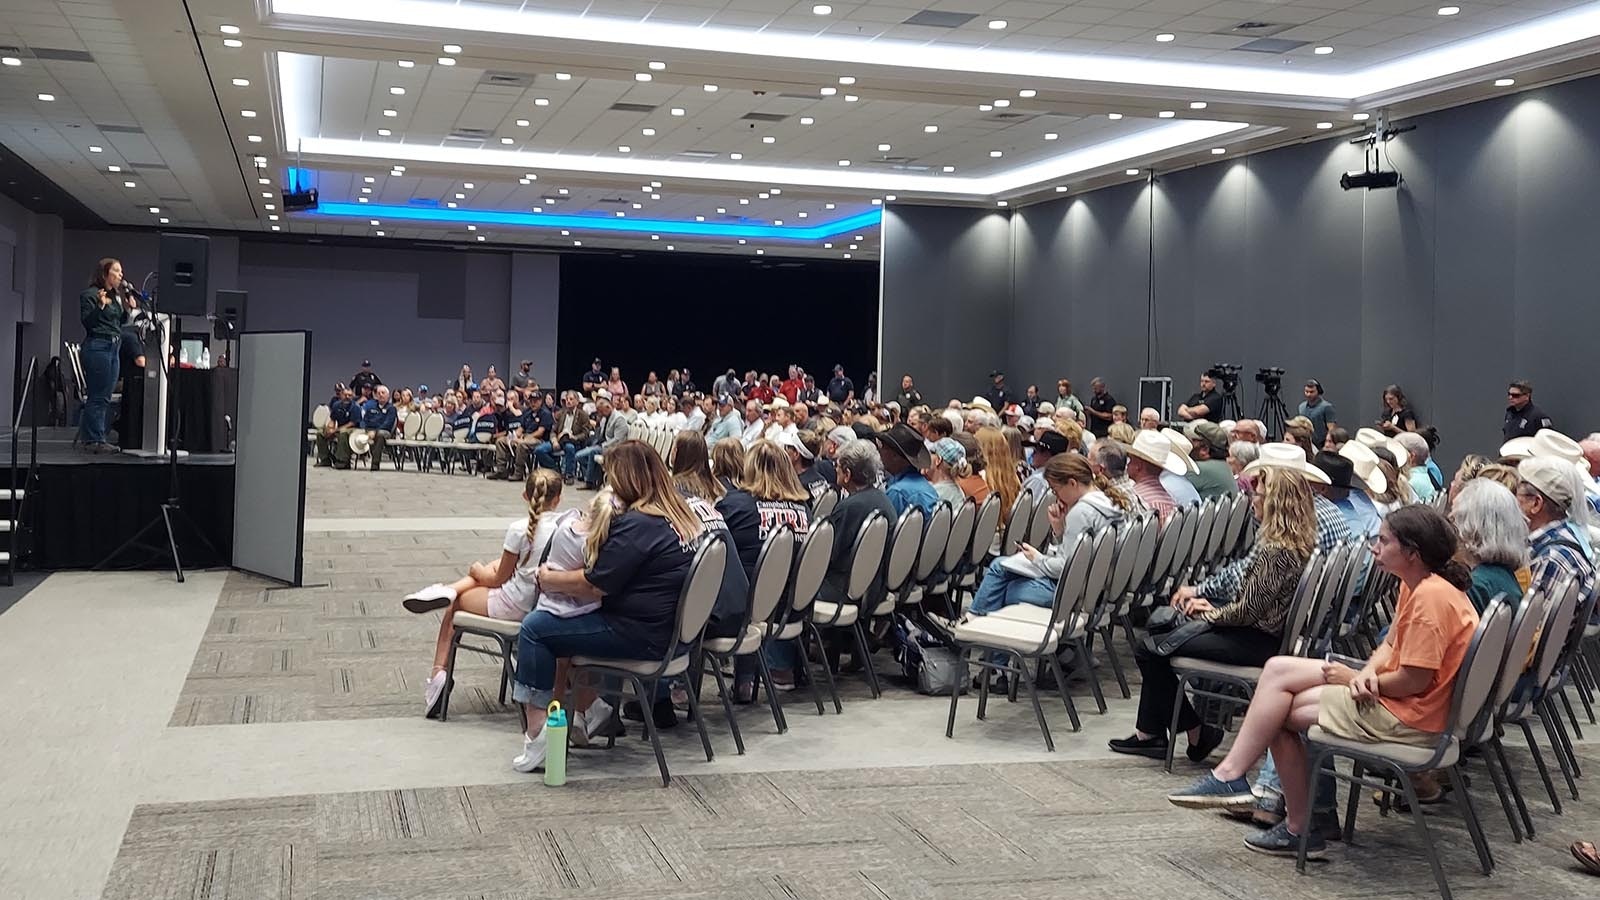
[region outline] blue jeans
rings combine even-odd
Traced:
[[[597,445],[584,448],[576,453],[574,459],[574,468],[581,467],[583,471],[583,481],[589,485],[597,485],[601,483],[603,475],[601,465],[594,460],[601,452],[601,447]]]
[[[562,455],[560,468],[564,478],[575,478],[578,454],[585,446],[571,439],[564,439],[560,444]],[[550,467],[555,468],[553,460]]]
[[[541,440],[530,440],[525,444],[526,450],[531,456],[524,456],[530,474],[535,467],[541,467],[555,469],[559,466],[551,454],[551,445],[549,441]]]
[[[1262,795],[1258,805],[1269,806],[1282,796],[1282,786],[1271,751],[1266,754],[1266,759],[1258,775],[1255,786]],[[1334,810],[1337,804],[1337,785],[1333,776],[1327,771],[1318,772],[1313,803],[1313,812],[1324,812]]]
[[[78,433],[84,443],[104,443],[106,439],[110,401],[119,373],[118,341],[106,338],[92,338],[81,345],[80,358],[85,377],[85,388],[88,398],[83,408]]]
[[[1047,578],[1028,578],[1005,568],[998,557],[989,567],[974,596],[970,610],[973,615],[986,615],[1007,606],[1022,603],[1045,607],[1052,606],[1057,587],[1056,582]]]
[[[636,640],[616,634],[598,611],[569,618],[558,617],[546,611],[536,610],[525,617],[519,633],[513,697],[517,702],[537,706],[547,706],[552,698],[557,659],[578,655],[608,658],[633,659],[659,658],[660,654],[651,652]]]

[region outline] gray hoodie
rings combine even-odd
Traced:
[[[1104,527],[1122,524],[1124,513],[1099,489],[1085,493],[1067,514],[1059,540],[1053,543],[1047,553],[1037,560],[1037,564],[1048,578],[1059,580],[1068,561],[1067,556],[1072,550],[1080,534],[1094,534]]]

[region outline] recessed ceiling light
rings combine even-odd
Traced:
[[[649,69],[655,71],[661,71],[666,69],[666,66],[665,62],[659,61],[651,61],[647,64]]]
[[[626,145],[619,145],[617,149],[621,153],[631,153],[631,147]]]
[[[742,153],[735,152],[730,154],[730,159],[737,161],[742,159]]]
[[[0,57],[0,64],[7,66],[20,66],[21,62],[20,58],[8,56],[4,57]]]
[[[856,83],[857,79],[853,76],[841,76],[838,80],[839,84],[848,86]]]
[[[1319,55],[1328,55],[1334,53],[1334,48],[1331,46],[1324,45],[1314,48],[1314,54]]]
[[[1125,170],[1125,174],[1131,176],[1139,175],[1141,170],[1134,168],[1130,168]]]
[[[1352,119],[1355,121],[1366,121],[1370,118],[1370,114],[1364,113],[1359,113],[1353,114]]]
[[[569,190],[565,188],[558,188],[557,194],[564,196],[569,195]]]
[[[937,125],[929,124],[930,125],[925,125],[923,129],[925,133],[937,133],[939,129]]]
[[[240,111],[240,115],[245,118],[252,118],[256,117],[257,113],[253,110],[246,109]]]
[[[742,205],[748,205],[750,202],[748,198],[740,198],[739,203]]]
[[[1332,122],[1317,122],[1315,127],[1321,130],[1331,129],[1333,126]]]
[[[107,171],[114,173],[123,171],[119,165],[107,165]]]
[[[642,72],[640,73],[635,73],[634,80],[638,82],[651,82],[654,76],[647,72]]]
[[[834,210],[837,206],[833,203],[825,203],[824,208],[827,210]]]
[[[555,74],[555,78],[559,81],[564,81],[571,80],[572,76],[570,73],[558,72]]]
[[[706,92],[715,92],[719,89],[717,85],[713,84],[704,84],[702,89]]]
[[[383,116],[388,117],[397,117],[398,115],[397,110],[391,109],[384,109],[382,112]]]
[[[36,95],[38,100],[46,102],[52,102],[56,99],[54,95],[50,93],[40,93]]]
[[[258,143],[262,141],[262,137],[259,135],[252,134],[247,136],[247,141],[254,143]]]
[[[1195,110],[1199,110],[1207,108],[1208,104],[1204,101],[1191,101],[1188,107]]]
[[[1003,151],[997,150],[993,150],[988,153],[991,158],[999,158],[1003,156]]]
[[[1455,6],[1442,6],[1437,11],[1438,15],[1443,16],[1452,16],[1458,14],[1460,11],[1459,7]]]
[[[849,160],[846,159],[838,161],[838,165],[842,167],[847,167],[851,164]]]
[[[397,60],[397,65],[401,68],[413,68],[415,65],[414,61],[406,59]]]
[[[726,214],[726,209],[722,207],[718,207],[715,211],[719,214]]]
[[[857,95],[850,94],[846,94],[844,97],[844,101],[848,103],[853,103],[858,101],[860,99]]]
[[[682,117],[686,115],[684,108],[670,108],[670,115],[677,117]]]
[[[808,213],[803,211],[797,213],[797,217],[803,219],[808,217]]]
[[[486,237],[482,235],[478,235],[477,240],[481,242],[486,240]]]
[[[519,127],[529,127],[531,123],[529,119],[516,119],[515,124]]]
[[[532,206],[532,212],[537,213],[542,213],[545,209],[541,206]]]
[[[160,212],[160,208],[155,206],[148,207],[150,214],[157,214]]]
[[[385,232],[381,230],[375,232],[376,237],[377,236],[386,236]]]
[[[1064,185],[1059,185],[1055,187],[1055,192],[1059,193],[1063,193],[1069,190],[1068,186]]]
[[[475,232],[478,226],[470,224],[466,226],[466,230],[470,232]]]
[[[1158,112],[1158,118],[1172,118],[1175,116],[1175,112],[1170,110],[1163,110]]]
[[[1023,89],[1018,91],[1018,96],[1021,98],[1032,98],[1037,95],[1037,91],[1033,89]]]
[[[1155,37],[1156,42],[1171,42],[1175,40],[1175,35],[1172,33],[1158,33]]]
[[[249,80],[244,78],[234,78],[231,82],[233,86],[240,87],[248,87],[250,84]]]
[[[656,130],[653,128],[642,128],[641,132],[643,136],[653,136],[656,134]]]
[[[1046,133],[1043,138],[1048,141],[1053,141],[1058,139],[1059,137],[1058,133]]]
[[[452,66],[456,65],[456,60],[450,57],[437,57],[437,63],[442,66]]]
[[[1209,152],[1213,155],[1221,155],[1225,154],[1226,150],[1225,148],[1219,148],[1212,148]]]
[[[662,187],[662,182],[658,181],[651,181],[649,184],[651,188],[655,188],[658,189]]]
[[[241,30],[238,26],[230,24],[224,24],[219,27],[219,31],[224,34],[233,35],[239,34]]]
[[[945,173],[950,173],[954,172],[956,167],[951,165],[947,165],[942,167],[942,171]]]
[[[389,91],[390,95],[400,96],[406,94],[405,88],[400,86],[390,86]]]
[[[998,19],[988,21],[987,25],[990,30],[1002,30],[1006,28],[1008,24],[1006,20]]]
[[[270,192],[262,192],[262,199],[271,199],[274,195]]]
[[[884,199],[891,202],[897,199],[896,195],[890,194],[886,195]]]
[[[103,148],[98,145],[90,145],[88,149],[92,153],[99,153],[103,152]]]
[[[737,244],[743,245],[747,244],[747,240],[742,238],[737,240]]]
[[[157,221],[161,224],[170,224],[170,219],[166,217],[162,217]],[[273,230],[279,230],[277,225],[272,226]]]
[[[1004,200],[997,201],[997,206],[1002,208],[1008,206],[1008,201]]]
[[[373,189],[369,187],[362,187],[359,191],[363,194],[372,194]]]
[[[882,198],[873,198],[870,202],[874,205],[882,205]]]
[[[263,208],[268,211],[272,211],[276,209],[275,204],[263,204]]]
[[[369,225],[373,226],[377,226],[380,224],[380,220],[376,219],[369,220]]]
[[[386,137],[392,135],[392,130],[384,128],[379,128],[376,133],[380,136]]]
[[[766,144],[773,144],[776,142],[776,138],[773,136],[763,136],[762,142]]]
[[[1123,114],[1115,112],[1106,114],[1109,120],[1119,120],[1123,118]]]
[[[266,178],[258,178],[258,183],[264,185],[271,185],[271,180]]]
[[[447,44],[442,47],[443,52],[447,54],[460,54],[462,51],[462,46],[451,44]]]
[[[829,15],[833,12],[833,8],[829,5],[823,4],[817,4],[812,6],[812,14],[820,16],[825,16]]]
[[[132,188],[136,187],[136,183],[132,181],[125,181],[123,185],[127,188]]]
[[[625,217],[626,213],[622,211],[618,211],[615,213],[616,217]]]
[[[809,126],[815,123],[815,118],[807,116],[805,117],[801,117],[799,121],[801,125],[805,126]]]
[[[661,195],[653,192],[650,196],[651,200],[658,201],[661,199]]]
[[[241,48],[243,45],[241,40],[234,38],[231,38],[223,40],[223,46],[230,48]]]
[[[764,249],[759,248],[755,251],[757,255],[764,255]]]
[[[642,209],[642,204],[638,203],[631,204],[633,209]]]
[[[660,236],[657,234],[652,234],[650,237],[651,240],[659,240]]]
[[[877,150],[880,152],[886,152],[892,149],[891,145],[887,143],[881,143],[877,145]]]
[[[837,88],[829,86],[820,88],[820,94],[823,96],[833,96],[838,93]]]
[[[368,198],[364,196],[360,196],[362,197],[358,197],[358,203],[368,203]]]
[[[1508,87],[1515,84],[1515,79],[1507,77],[1508,78],[1503,78],[1497,79],[1493,82],[1496,87]]]
[[[841,255],[845,259],[851,259],[852,257],[853,256],[849,253],[845,253]]]
[[[456,200],[461,200],[465,199],[464,193],[456,192],[454,196]]]
[[[551,104],[548,98],[540,97],[534,100],[535,106],[542,107],[547,107]]]
[[[471,190],[475,188],[475,184],[471,182],[463,182],[463,188],[466,190]]]
[[[983,112],[993,111],[993,104],[984,103],[978,105],[978,109]]]
[[[758,192],[758,199],[769,199],[771,195],[767,192]]]
[[[581,240],[574,240],[572,245],[581,247],[583,245],[582,244]]]

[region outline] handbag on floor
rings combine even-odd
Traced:
[[[915,684],[915,689],[921,694],[949,696],[952,690],[965,692],[967,687],[958,653],[950,642],[933,630],[925,628],[910,617],[896,614],[889,637],[894,645],[894,657],[901,665],[903,674]]]

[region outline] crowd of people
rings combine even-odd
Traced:
[[[1004,515],[964,617],[985,616],[1014,604],[1050,605],[1076,538],[1152,513],[1164,522],[1187,504],[1243,493],[1258,524],[1249,550],[1196,585],[1178,585],[1169,602],[1192,627],[1178,639],[1149,635],[1134,654],[1144,677],[1133,732],[1109,743],[1116,753],[1162,758],[1181,732],[1191,761],[1205,762],[1223,743],[1223,731],[1181,697],[1170,660],[1176,654],[1265,670],[1231,750],[1199,782],[1170,796],[1180,806],[1229,809],[1261,826],[1246,842],[1260,852],[1290,855],[1307,832],[1313,856],[1338,836],[1331,778],[1319,778],[1312,808],[1300,804],[1310,777],[1299,733],[1312,724],[1347,740],[1426,743],[1443,728],[1454,678],[1481,611],[1497,596],[1515,605],[1572,577],[1585,598],[1596,590],[1595,550],[1600,544],[1600,433],[1578,442],[1553,429],[1524,381],[1509,385],[1503,444],[1491,454],[1467,456],[1448,481],[1431,456],[1438,434],[1422,426],[1399,386],[1385,388],[1381,416],[1353,430],[1339,423],[1318,382],[1307,382],[1300,411],[1274,436],[1260,420],[1225,420],[1218,384],[1207,374],[1170,423],[1150,408],[1132,418],[1097,378],[1083,403],[1064,379],[1050,401],[1033,386],[1014,398],[999,371],[971,401],[928,404],[908,374],[890,398],[869,375],[859,394],[840,366],[824,388],[796,366],[783,378],[728,370],[702,395],[685,369],[648,376],[636,392],[597,359],[576,391],[561,392],[555,414],[524,366],[519,384],[474,385],[465,369],[438,404],[490,416],[509,447],[494,475],[522,480],[529,513],[509,526],[499,563],[474,565],[457,583],[431,585],[404,600],[414,612],[446,608],[424,704],[431,715],[440,700],[451,613],[461,610],[522,622],[514,693],[528,720],[516,769],[533,772],[545,758],[544,706],[567,687],[562,662],[573,655],[657,659],[669,647],[677,594],[697,548],[712,535],[725,535],[741,565],[721,592],[706,635],[736,630],[761,543],[780,526],[804,537],[820,497],[835,490],[833,555],[818,600],[843,602],[855,532],[868,517],[998,497]],[[1350,542],[1369,547],[1374,565],[1399,579],[1394,618],[1377,652],[1359,669],[1321,660],[1277,657],[1296,584],[1311,555]],[[1045,499],[1052,540],[1017,550],[1034,567],[1008,566],[998,553],[1005,520],[1025,490]],[[582,684],[573,700],[575,743],[616,732],[619,713]],[[761,653],[779,692],[808,677],[794,641],[768,640]],[[364,425],[397,403],[430,404],[425,387],[394,400],[374,379],[359,415]],[[624,427],[639,419],[677,433],[666,459]],[[678,684],[629,714],[675,725]],[[562,487],[601,488],[584,511],[555,513]],[[755,698],[755,662],[741,658],[733,688],[739,703]],[[831,667],[854,649],[816,647]],[[1255,784],[1246,776],[1265,757]],[[1177,732],[1167,729],[1177,703]]]

